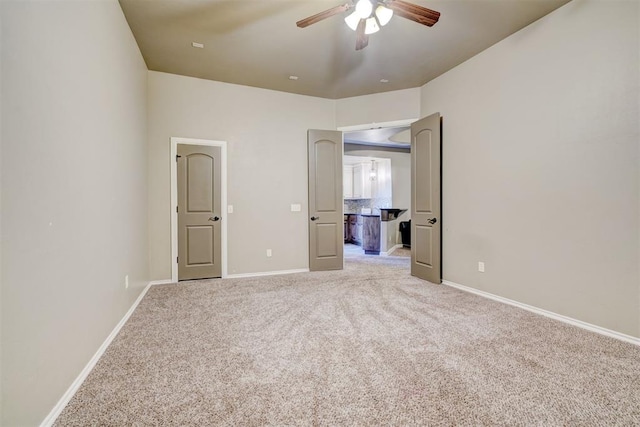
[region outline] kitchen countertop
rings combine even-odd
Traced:
[[[380,209],[381,211],[382,221],[393,221],[397,219],[401,215],[407,211],[407,209],[397,208],[382,208]]]

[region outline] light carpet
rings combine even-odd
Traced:
[[[400,247],[396,249],[390,254],[390,256],[407,257],[411,257],[411,248]]]
[[[640,425],[640,347],[579,329],[535,314],[445,286],[438,286],[410,277],[407,257],[361,257],[347,259],[345,270],[253,278],[202,281],[152,287],[55,424],[62,426],[111,425],[115,426],[260,425]]]

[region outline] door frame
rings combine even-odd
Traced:
[[[365,124],[345,126],[340,126],[335,129],[344,132],[363,130],[404,126],[410,125],[414,122],[420,119],[420,117],[416,118],[402,119],[399,120],[383,122],[374,122]]]
[[[221,151],[221,210],[220,214],[222,221],[221,227],[222,273],[222,278],[227,277],[227,172],[227,141],[222,141],[198,139],[177,137],[171,137],[170,157],[171,179],[170,187],[171,191],[170,211],[171,213],[171,279],[173,283],[178,283],[178,265],[177,261],[178,253],[178,245],[177,194],[178,190],[177,177],[177,165],[176,161],[177,149],[178,144],[220,147]]]

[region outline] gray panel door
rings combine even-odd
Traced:
[[[343,142],[342,131],[308,130],[308,137],[309,205],[309,259],[310,270],[315,271],[343,269],[343,262],[343,191],[342,172]]]
[[[221,277],[222,268],[221,261],[221,148],[217,147],[178,144],[177,148],[178,198],[178,279],[183,280]]]
[[[411,274],[425,280],[438,284],[442,283],[441,270],[441,143],[440,114],[436,113],[420,120],[411,125],[411,222]]]

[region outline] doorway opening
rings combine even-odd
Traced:
[[[406,225],[410,218],[410,186],[411,180],[410,125],[415,119],[409,119],[404,121],[342,128],[344,143],[343,169],[344,217],[344,256],[347,261],[350,257],[366,255],[410,257],[409,241],[403,243],[400,224]]]
[[[410,233],[411,239],[411,275],[438,284],[442,282],[442,267],[441,176],[442,118],[438,112],[411,123],[410,130],[411,147],[409,157],[410,182],[403,187],[409,188],[407,208],[371,207],[380,211],[376,221],[366,220],[371,214],[356,213],[356,218],[363,217],[362,243],[365,254],[371,253],[380,254],[380,239],[376,239],[377,248],[367,248],[367,232],[374,237],[366,222],[377,224],[378,237],[382,234],[380,230],[383,217],[387,222],[397,220],[409,210],[411,217]],[[309,129],[307,137],[308,148],[309,210],[309,248],[310,270],[314,271],[344,268],[344,240],[347,228],[343,205],[341,210],[340,203],[345,201],[343,177],[344,169],[347,165],[343,165],[345,148],[345,132],[363,129],[343,128],[336,131]],[[354,171],[351,177],[351,191],[354,191],[353,183],[361,178],[368,167],[364,163],[359,170],[359,175]],[[374,175],[376,166],[374,158],[369,169]],[[400,228],[391,227],[397,239]],[[397,194],[400,187],[396,185],[391,194]],[[344,227],[339,227],[342,216]]]

